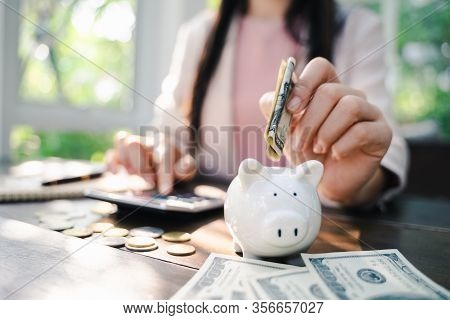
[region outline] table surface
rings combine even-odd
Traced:
[[[167,254],[163,248],[170,244],[161,239],[156,239],[160,248],[154,251],[141,253],[131,252],[124,248],[119,249],[102,246],[89,239],[79,239],[39,227],[37,218],[34,213],[39,210],[44,210],[48,204],[44,202],[0,204],[0,298],[15,299],[168,299],[194,275],[211,252],[233,255],[230,236],[226,228],[222,209],[211,213],[184,217],[152,213],[139,210],[130,215],[128,211],[123,211],[105,218],[92,213],[79,221],[80,225],[87,225],[97,220],[113,222],[117,226],[127,228],[150,225],[163,228],[167,231],[179,230],[192,233],[192,240],[188,243],[195,246],[197,251],[193,256],[177,257]],[[384,211],[354,210],[343,211],[324,209],[320,234],[308,252],[313,253],[380,249],[397,249],[421,271],[442,286],[450,289],[450,201],[403,196],[387,206]],[[96,201],[87,199],[71,200],[78,209],[88,211]],[[297,257],[280,262],[302,265],[301,259]]]

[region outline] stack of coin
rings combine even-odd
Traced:
[[[127,249],[135,251],[150,251],[154,250],[158,248],[158,246],[153,238],[149,237],[146,237],[139,236],[135,237],[131,237],[126,240],[126,244],[125,245]]]

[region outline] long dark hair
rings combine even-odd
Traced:
[[[285,25],[287,30],[294,40],[299,43],[306,41],[305,45],[308,47],[309,54],[308,59],[320,56],[332,61],[334,39],[341,23],[338,21],[336,12],[337,10],[334,0],[292,0],[290,6],[286,12],[285,19]],[[235,14],[245,14],[248,9],[248,0],[222,0],[218,14],[212,29],[208,37],[199,63],[197,76],[194,83],[190,114],[190,122],[191,128],[197,132],[200,125],[201,113],[208,87],[220,60],[222,51],[225,43],[227,34],[232,20]],[[307,40],[300,38],[300,22],[309,29]]]

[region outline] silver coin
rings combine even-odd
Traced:
[[[119,247],[124,246],[126,242],[126,238],[124,237],[103,237],[96,240],[96,244],[97,243],[104,245],[114,247]]]
[[[158,238],[159,237],[164,233],[164,230],[160,228],[148,226],[143,226],[145,227],[140,227],[131,229],[130,232],[130,236],[137,237],[139,236],[144,237]]]
[[[59,214],[46,214],[48,215],[43,215],[39,217],[39,221],[43,223],[63,222],[66,222],[71,218],[67,215]]]
[[[86,217],[86,212],[80,209],[76,209],[78,210],[74,210],[69,213],[69,217],[72,219],[77,219]]]
[[[59,213],[66,213],[72,211],[74,208],[74,203],[68,200],[55,200],[48,202],[47,206],[51,211]]]
[[[41,224],[42,227],[52,230],[57,231],[61,231],[72,228],[74,226],[73,222],[60,220],[61,221],[55,220],[51,221],[48,221],[44,223]]]

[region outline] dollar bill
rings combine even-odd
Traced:
[[[304,269],[305,270],[290,270],[274,272],[271,274],[257,277],[249,280],[249,283],[256,293],[259,298],[266,300],[322,300],[334,298],[333,294],[328,297],[325,293],[322,282],[311,276],[308,270]]]
[[[216,254],[212,253],[205,262],[197,273],[171,298],[176,300],[185,299],[193,300],[200,299],[215,300],[242,299],[258,299],[257,294],[248,283],[248,279],[261,275],[268,274],[277,271],[291,269],[304,269],[299,267],[262,261]]]
[[[290,57],[287,62],[283,60],[279,70],[273,105],[272,113],[266,129],[265,137],[267,145],[267,154],[270,159],[277,161],[281,158],[283,151],[284,145],[288,135],[291,118],[291,114],[286,109],[286,103],[292,90],[293,84],[292,80],[296,62],[294,58]]]
[[[303,260],[309,271],[316,281],[324,284],[325,295],[333,295],[337,299],[450,299],[450,292],[432,281],[413,266],[397,249],[372,251],[331,253],[321,254],[302,254]]]

